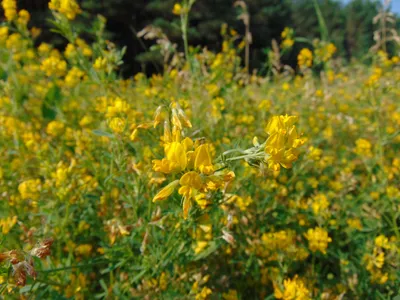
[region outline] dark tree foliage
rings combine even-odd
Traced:
[[[153,42],[140,40],[136,35],[144,27],[151,24],[161,28],[171,41],[178,44],[180,50],[182,46],[179,17],[172,15],[172,8],[176,0],[81,0],[80,5],[87,12],[87,16],[80,16],[81,26],[86,26],[91,14],[103,14],[108,20],[107,27],[110,39],[120,46],[127,46],[127,51],[124,59],[125,63],[122,72],[127,76],[143,70],[149,74],[159,71],[161,67],[161,57],[148,51]],[[251,30],[253,41],[251,48],[250,62],[251,68],[260,68],[265,61],[264,49],[269,48],[273,38],[279,41],[281,32],[286,26],[295,28],[296,36],[312,39],[321,37],[318,20],[312,0],[245,0],[251,17]],[[334,0],[318,0],[319,5],[327,26],[330,40],[338,47],[339,53],[348,59],[355,58],[362,58],[373,44],[373,32],[375,28],[372,21],[373,17],[377,14],[380,6],[380,0],[353,0],[345,6],[342,1]],[[198,45],[213,50],[219,50],[221,46],[220,28],[223,23],[226,23],[243,35],[245,29],[243,24],[237,17],[239,13],[238,8],[234,7],[234,0],[197,0],[190,15],[189,43],[196,46]],[[50,15],[47,9],[48,0],[19,0],[18,6],[29,10],[32,15],[32,25],[45,29],[41,40],[51,42],[61,48],[65,46],[65,42],[47,30],[49,26],[46,20]],[[296,55],[292,53],[288,62],[294,63]],[[297,51],[304,45],[298,45],[293,51]]]
[[[378,14],[378,8],[377,1],[367,0],[353,0],[346,8],[346,18],[345,29],[346,53],[348,58],[355,57],[362,57],[374,43],[372,33],[375,29],[372,19]]]

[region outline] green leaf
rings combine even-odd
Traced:
[[[8,76],[8,74],[5,70],[1,69],[0,70],[0,80],[5,81],[7,80]]]
[[[326,42],[329,41],[329,35],[326,23],[321,11],[318,3],[317,0],[314,0],[313,2],[315,10],[317,15],[319,26],[321,36],[321,40],[326,41]]]
[[[20,288],[19,292],[22,294],[25,293],[29,292],[31,289],[31,285],[25,285],[24,287]]]
[[[92,133],[98,136],[103,136],[111,138],[112,138],[116,137],[111,133],[100,130],[96,129],[98,130],[92,130]]]
[[[144,276],[144,275],[147,271],[147,269],[145,269],[143,270],[136,275],[132,280],[132,283],[135,283],[136,282]]]
[[[62,98],[62,94],[60,89],[57,85],[53,85],[49,90],[46,95],[42,105],[42,114],[45,119],[49,120],[53,120],[56,118],[57,112],[57,107],[60,102],[61,102]]]
[[[99,282],[101,286],[104,290],[104,291],[108,291],[108,288],[106,284],[102,278]]]

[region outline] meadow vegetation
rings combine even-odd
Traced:
[[[0,297],[27,299],[283,299],[398,299],[400,292],[400,228],[400,156],[400,58],[379,48],[370,54],[371,64],[343,64],[336,54],[336,46],[324,39],[310,41],[298,54],[298,66],[293,69],[281,63],[280,56],[291,49],[298,39],[294,29],[286,28],[269,53],[269,74],[263,77],[246,69],[243,60],[250,40],[226,26],[222,26],[223,47],[218,53],[186,45],[183,53],[179,52],[161,31],[152,26],[139,33],[143,38],[155,39],[164,57],[164,72],[148,77],[141,73],[124,80],[118,73],[125,52],[103,37],[106,21],[102,16],[93,17],[93,23],[85,31],[74,28],[74,19],[83,12],[75,0],[51,0],[53,30],[69,42],[61,51],[50,44],[35,42],[41,29],[29,27],[30,13],[17,8],[15,0],[2,0],[6,20],[0,28]],[[192,0],[174,6],[173,11],[181,21],[184,41]]]

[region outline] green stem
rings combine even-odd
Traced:
[[[264,159],[266,154],[264,153],[254,153],[256,154],[251,154],[239,156],[226,159],[226,161],[234,161],[239,160],[252,158],[257,159]]]
[[[184,4],[184,10],[182,14],[181,12],[181,26],[182,36],[184,44],[184,49],[186,61],[188,62],[191,73],[193,71],[192,66],[189,55],[188,31],[189,21],[189,13],[193,4],[194,4],[195,0],[186,0]]]

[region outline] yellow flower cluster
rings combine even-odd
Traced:
[[[46,133],[51,136],[56,137],[60,135],[64,132],[65,125],[62,122],[58,121],[52,121],[47,125],[46,129]]]
[[[28,11],[23,9],[18,12],[18,19],[17,21],[20,25],[21,24],[25,26],[27,25],[30,19],[30,15]]]
[[[103,38],[69,23],[67,11],[78,11],[73,1],[53,1],[56,26],[70,25],[74,33],[64,51],[60,52],[54,45],[34,42],[40,29],[29,28],[30,14],[22,9],[0,27],[0,85],[0,196],[0,239],[5,252],[0,254],[0,298],[15,298],[28,296],[18,285],[31,285],[31,297],[92,299],[98,297],[151,299],[168,298],[227,299],[334,299],[391,298],[399,285],[399,238],[400,160],[397,152],[400,146],[399,58],[382,51],[373,54],[372,65],[332,63],[334,47],[325,42],[315,43],[313,52],[302,51],[302,72],[291,73],[279,56],[287,54],[297,40],[292,29],[286,29],[282,35],[282,51],[275,51],[271,77],[263,77],[243,69],[241,61],[243,44],[237,31],[222,27],[222,47],[219,53],[189,48],[190,64],[178,50],[166,54],[165,73],[150,76],[140,73],[129,79],[119,78],[116,71],[124,52]],[[51,259],[35,266],[40,277],[40,290],[34,283],[35,270],[31,260],[32,253],[51,255]],[[49,249],[49,244],[36,241],[54,237],[54,249]],[[299,129],[307,133],[307,149],[300,147],[306,142]],[[78,32],[96,43],[91,44],[77,36]],[[184,18],[187,2],[183,1],[180,13]]]
[[[390,239],[383,235],[380,235],[375,238],[374,243],[372,254],[365,254],[363,259],[370,274],[371,282],[380,284],[381,285],[386,283],[389,279],[389,277],[393,277],[395,276],[392,269],[388,266],[396,259],[394,254],[399,250],[396,241],[395,236]]]
[[[366,158],[372,157],[372,151],[371,153],[372,146],[370,142],[366,139],[360,138],[361,139],[357,139],[356,142],[355,153]]]
[[[63,60],[57,56],[50,56],[42,61],[41,68],[42,71],[48,76],[55,76],[59,77],[63,76],[66,72],[67,68],[67,62]]]
[[[153,199],[153,202],[167,199],[174,191],[180,185],[178,192],[183,198],[183,215],[185,219],[188,217],[189,211],[193,204],[193,199],[202,204],[206,193],[221,189],[225,183],[231,181],[235,175],[231,172],[215,172],[215,167],[213,162],[211,144],[196,142],[187,137],[183,139],[181,137],[182,124],[190,129],[191,124],[180,107],[176,107],[174,103],[171,112],[171,119],[165,121],[163,141],[164,143],[164,153],[165,157],[160,160],[153,160],[153,170],[164,174],[183,173],[179,180],[173,181],[159,191]],[[156,126],[161,122],[161,109],[156,110],[154,125]],[[172,133],[170,130],[170,121],[173,125]]]
[[[76,67],[74,67],[70,69],[65,77],[65,82],[66,86],[70,87],[74,87],[79,84],[80,80],[82,79],[85,74],[83,71]]]
[[[294,34],[294,30],[291,28],[285,27],[282,33],[281,34],[282,41],[281,44],[281,48],[284,49],[288,49],[292,48],[294,44],[294,40],[293,38]]]
[[[309,68],[312,66],[313,60],[313,55],[311,50],[307,48],[303,48],[298,55],[297,60],[298,60],[298,64],[300,68]]]
[[[316,60],[322,62],[326,62],[330,60],[336,52],[337,50],[336,46],[334,44],[320,41],[319,40],[315,40],[313,44],[314,44],[315,50],[315,54]]]
[[[283,283],[283,287],[282,291],[279,287],[275,286],[274,296],[278,299],[289,300],[308,300],[312,299],[311,297],[311,293],[307,288],[302,280],[296,276],[294,278],[290,279],[285,279]]]
[[[327,197],[323,194],[318,194],[314,196],[312,200],[312,207],[314,214],[319,215],[326,215],[327,209],[328,208],[330,203],[329,202]]]
[[[266,131],[269,135],[265,145],[265,151],[267,155],[266,159],[269,168],[275,171],[279,171],[281,166],[285,168],[291,168],[293,163],[298,159],[299,152],[298,148],[304,144],[305,140],[297,131],[295,124],[298,117],[285,115],[286,116],[274,116],[268,124],[266,128]]]
[[[2,26],[0,28],[0,42],[3,43],[7,40],[9,32],[8,27]]]
[[[269,261],[278,261],[282,256],[282,254],[290,256],[292,259],[300,261],[305,260],[308,256],[307,250],[296,242],[297,236],[295,231],[289,230],[283,230],[281,231],[264,233],[261,238],[261,245],[256,248],[256,252],[259,256],[264,257]]]
[[[79,51],[81,51],[82,55],[86,57],[91,57],[93,53],[92,49],[90,47],[83,39],[79,38],[77,38],[74,44],[72,43],[67,44],[66,49],[65,47],[64,55],[69,59],[73,59],[77,57],[78,50]]]
[[[107,66],[107,58],[103,57],[98,57],[95,61],[93,65],[93,67],[97,70],[105,70]]]
[[[76,0],[51,0],[49,3],[49,8],[52,10],[57,11],[63,15],[64,15],[70,20],[71,20],[75,19],[76,15],[81,13],[81,10]]]
[[[178,15],[180,15],[182,11],[182,7],[181,4],[177,3],[175,3],[173,7],[173,11],[172,9],[173,14]]]
[[[41,183],[40,179],[31,179],[23,182],[18,186],[18,190],[20,194],[22,199],[29,199],[36,200],[40,198]]]
[[[325,254],[328,247],[328,244],[333,240],[328,236],[328,232],[322,228],[318,227],[314,228],[315,229],[310,228],[305,235],[306,238],[309,242],[309,249],[313,252],[319,251]]]
[[[9,21],[13,21],[17,15],[17,4],[16,0],[4,0],[2,1],[2,5],[4,12],[5,16],[8,22]]]
[[[12,216],[14,217],[9,217],[0,219],[0,228],[2,229],[2,233],[3,235],[7,235],[17,222],[17,216]]]

